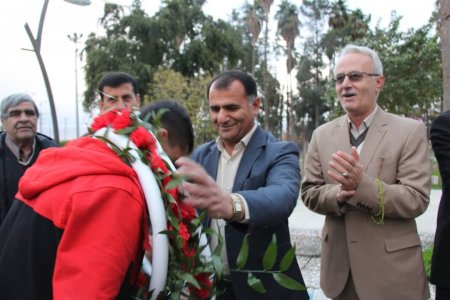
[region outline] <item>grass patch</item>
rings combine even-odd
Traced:
[[[433,250],[433,245],[430,245],[423,249],[423,250],[422,254],[424,262],[425,267],[426,275],[429,280],[430,276],[431,266],[431,261]]]

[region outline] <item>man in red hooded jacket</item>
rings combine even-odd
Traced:
[[[0,299],[129,299],[130,291],[142,261],[144,230],[144,220],[146,212],[145,199],[135,171],[121,160],[104,142],[90,137],[86,137],[72,141],[63,148],[56,148],[51,151],[43,151],[35,165],[26,172],[19,185],[19,192],[8,216],[0,228]]]

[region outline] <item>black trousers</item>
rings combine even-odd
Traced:
[[[217,282],[217,289],[223,293],[216,297],[217,300],[235,300],[236,298],[233,288],[231,280],[227,279],[223,279]]]
[[[436,286],[436,295],[435,300],[450,300],[450,289],[445,287]]]

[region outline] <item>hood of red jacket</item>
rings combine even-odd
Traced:
[[[38,196],[44,191],[52,187],[84,175],[118,175],[137,178],[135,171],[120,159],[116,153],[103,142],[97,139],[90,137],[83,137],[69,142],[64,147],[46,149],[40,152],[38,159],[24,174],[19,183],[19,194],[26,199],[32,199]]]

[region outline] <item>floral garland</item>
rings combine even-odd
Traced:
[[[131,165],[137,158],[150,169],[154,176],[158,185],[164,205],[165,215],[167,222],[167,230],[160,232],[168,237],[169,243],[169,257],[167,275],[164,289],[161,293],[164,298],[173,299],[179,299],[183,296],[193,299],[207,299],[212,297],[217,293],[214,283],[215,266],[212,260],[206,257],[205,251],[209,251],[205,236],[201,225],[204,215],[197,216],[196,212],[192,207],[185,204],[182,200],[184,196],[179,191],[177,187],[183,180],[176,172],[171,162],[163,152],[159,143],[152,132],[153,126],[140,120],[135,113],[125,109],[108,111],[94,119],[89,129],[90,133],[110,146],[124,162]],[[111,141],[106,133],[109,132],[126,137],[128,142],[127,147],[121,147]],[[148,288],[141,288],[135,299],[155,299],[162,295],[155,295],[152,291],[148,292]],[[145,234],[143,247],[146,251],[150,246],[147,233]],[[130,150],[136,150],[138,158],[133,155]],[[158,232],[153,232],[153,241],[155,236]],[[151,204],[151,200],[147,199],[147,203]],[[103,131],[103,135],[97,134]]]

